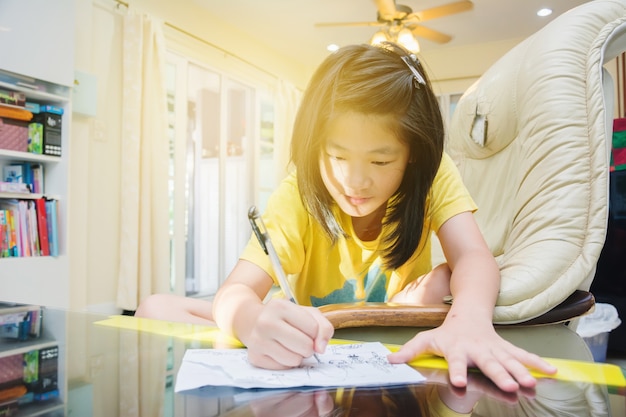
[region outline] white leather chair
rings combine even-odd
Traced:
[[[565,323],[593,307],[593,298],[588,292],[605,239],[608,214],[608,183],[614,95],[613,83],[603,65],[626,49],[626,0],[594,0],[566,12],[516,46],[495,63],[460,99],[451,122],[446,150],[455,161],[468,188],[478,205],[476,219],[501,269],[502,285],[494,316],[498,331],[516,344],[544,356],[580,359],[592,359],[582,340]],[[394,306],[388,305],[349,305],[329,306],[323,310],[339,330],[336,337],[356,339],[381,339],[401,343],[415,333],[415,328],[437,326],[446,314],[442,308]],[[387,317],[390,321],[381,323],[380,317]],[[573,300],[576,308],[568,311]],[[374,329],[381,325],[393,326]]]

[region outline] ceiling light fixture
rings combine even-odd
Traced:
[[[548,16],[552,14],[552,9],[546,8],[541,8],[543,9],[539,9],[536,14],[540,17],[544,17]]]
[[[370,44],[373,45],[378,45],[382,43],[383,42],[388,41],[390,40],[385,31],[383,30],[379,30],[374,34],[370,40]]]
[[[420,46],[412,32],[408,28],[404,28],[397,34],[397,42],[404,47],[410,51],[416,53],[420,52]]]
[[[420,47],[418,41],[411,31],[411,30],[400,24],[392,24],[394,25],[389,25],[375,33],[370,40],[370,45],[377,45],[383,42],[388,41],[396,42],[411,52],[416,53],[420,53]]]

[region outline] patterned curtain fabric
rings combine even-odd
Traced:
[[[117,307],[127,310],[135,310],[141,300],[150,294],[169,291],[170,262],[169,247],[168,161],[167,112],[165,78],[165,43],[162,31],[163,23],[148,16],[136,13],[130,8],[124,18],[123,31],[123,104],[121,166],[121,224],[120,259],[118,283]]]

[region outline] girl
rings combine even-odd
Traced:
[[[211,313],[207,302],[173,297],[148,299],[140,307],[136,315],[194,322],[215,321],[221,329],[237,337],[248,349],[250,362],[260,367],[276,369],[298,366],[303,359],[324,350],[334,331],[329,321],[315,308],[324,304],[363,301],[426,304],[442,303],[444,297],[452,295],[454,301],[441,327],[419,333],[388,359],[394,363],[406,362],[421,353],[431,353],[447,358],[451,383],[459,388],[467,385],[467,366],[476,366],[502,390],[511,391],[536,384],[526,366],[551,374],[557,371],[544,360],[503,340],[493,329],[492,315],[499,289],[500,271],[472,216],[476,208],[450,158],[444,152],[444,128],[437,100],[419,60],[396,44],[387,43],[381,46],[346,46],[328,57],[315,72],[305,93],[295,121],[290,154],[296,171],[286,178],[270,198],[263,218],[299,306],[275,296],[264,302],[273,285],[279,285],[269,259],[253,235],[232,272],[215,297]],[[448,262],[432,269],[430,240],[431,232],[436,233]]]

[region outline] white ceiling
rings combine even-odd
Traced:
[[[331,22],[376,22],[376,7],[373,0],[194,0],[211,14],[279,51],[298,60],[308,67],[316,67],[327,54],[326,45],[333,43],[340,45],[368,42],[377,27],[315,27],[314,23]],[[578,0],[474,0],[473,10],[424,22],[423,25],[453,36],[452,42],[442,45],[420,39],[421,48],[423,52],[437,48],[456,47],[464,45],[511,39],[518,39],[528,36],[565,11],[588,1]],[[397,4],[404,4],[417,11],[447,4],[454,0],[397,0]],[[551,7],[555,12],[547,18],[536,17],[536,11],[543,7]]]

